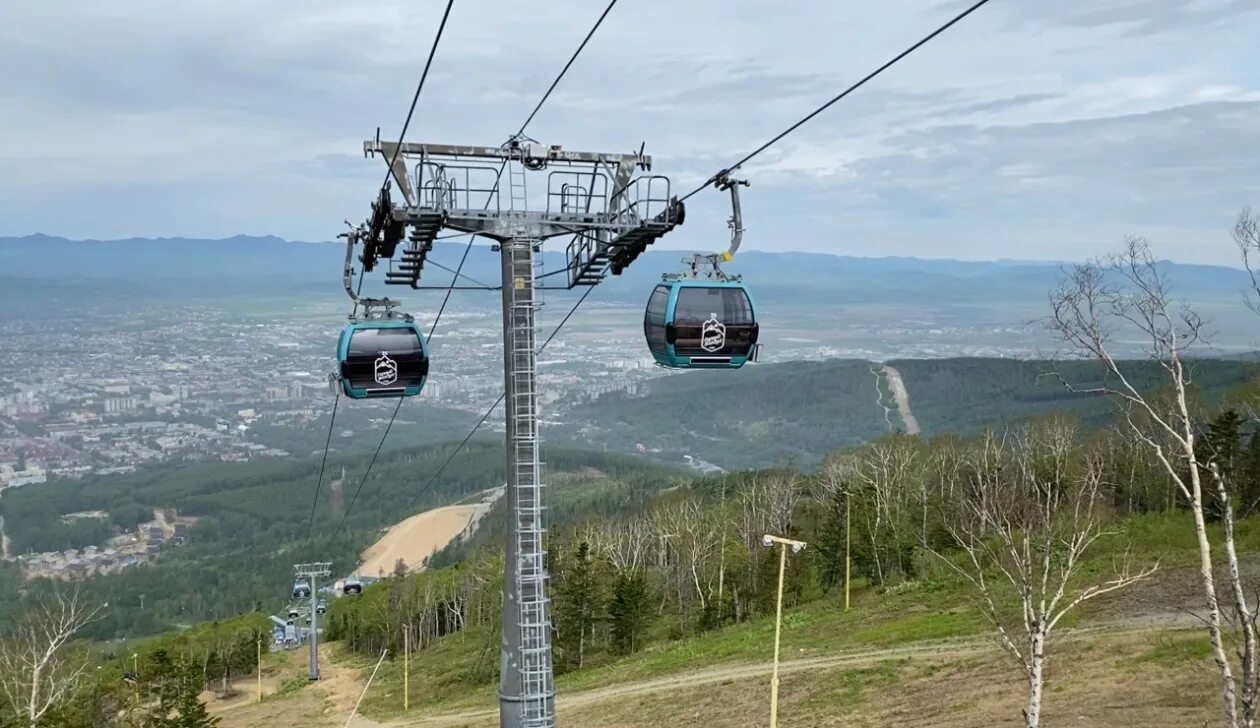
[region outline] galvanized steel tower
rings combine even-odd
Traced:
[[[552,728],[555,724],[551,628],[546,565],[546,518],[540,442],[536,361],[538,350],[536,315],[541,304],[538,299],[542,242],[558,236],[572,236],[566,250],[568,288],[597,285],[608,273],[620,274],[646,247],[684,221],[684,207],[671,195],[669,179],[650,174],[651,158],[642,154],[574,153],[518,135],[499,147],[365,141],[365,155],[381,154],[391,164],[391,177],[404,201],[395,206],[387,192],[378,199],[371,229],[359,229],[354,235],[369,237],[392,256],[401,224],[411,228],[399,262],[387,274],[385,282],[420,289],[446,286],[420,286],[421,272],[439,231],[447,229],[491,238],[501,257],[508,531],[502,605],[500,720],[501,728]],[[533,193],[526,183],[546,171],[545,186]]]

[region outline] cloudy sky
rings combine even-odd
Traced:
[[[1254,0],[996,0],[745,167],[747,248],[960,258],[1078,259],[1116,248],[1126,233],[1145,234],[1163,257],[1190,262],[1234,263],[1228,231],[1241,206],[1260,205],[1260,7]],[[0,3],[0,236],[38,232],[75,237],[276,235],[301,240],[330,240],[346,218],[360,219],[384,171],[380,160],[363,160],[360,145],[381,125],[384,138],[396,136],[444,3],[437,0],[110,0]],[[780,0],[622,0],[529,130],[532,137],[572,149],[627,152],[646,142],[656,167],[685,190],[732,162],[966,6],[948,0]],[[604,6],[605,0],[457,0],[408,139],[496,145],[517,128]],[[725,239],[726,200],[716,191],[693,197],[687,224],[662,245],[721,248]]]

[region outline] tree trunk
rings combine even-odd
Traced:
[[[32,676],[30,699],[28,706],[28,720],[30,728],[36,728],[38,720],[38,713],[36,705],[38,700],[38,695],[41,678],[42,664],[36,664],[33,669]]]
[[[1025,712],[1025,722],[1026,728],[1039,728],[1044,683],[1045,645],[1045,634],[1038,628],[1030,638],[1030,648],[1028,682],[1028,700]]]
[[[1221,675],[1222,695],[1226,728],[1238,728],[1236,689],[1231,666],[1224,648],[1219,604],[1215,588],[1211,554],[1211,547],[1203,514],[1201,482],[1197,463],[1192,459],[1190,463],[1190,475],[1193,487],[1191,507],[1199,549],[1200,561],[1200,578],[1207,604],[1208,614],[1206,619],[1213,658]]]
[[[1242,713],[1240,725],[1246,728],[1254,726],[1256,715],[1257,636],[1251,608],[1247,604],[1234,538],[1234,513],[1228,491],[1219,471],[1213,468],[1222,514],[1224,542],[1228,572],[1234,605],[1234,613],[1243,637],[1241,648],[1241,701]]]

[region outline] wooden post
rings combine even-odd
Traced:
[[[845,577],[844,608],[846,612],[850,609],[850,579],[851,575],[850,538],[851,510],[850,501],[850,494],[846,491],[846,508],[845,531],[846,538],[845,549]]]
[[[262,702],[263,697],[262,684],[262,676],[261,649],[262,641],[260,638],[257,642],[257,672],[258,670],[257,686],[258,702]]]
[[[771,683],[771,705],[770,728],[777,728],[777,718],[779,682],[780,636],[781,630],[784,577],[787,548],[787,543],[780,543],[780,558],[778,582],[776,616],[773,673]]]

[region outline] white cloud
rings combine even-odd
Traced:
[[[1254,48],[1260,17],[1252,0],[1094,0],[1089,3],[991,3],[758,158],[744,169],[754,184],[745,194],[750,249],[829,249],[840,253],[1057,258],[1100,252],[1137,227],[1160,232],[1185,260],[1223,260],[1231,254],[1219,234],[1239,205],[1260,202],[1254,170],[1255,102],[1260,101],[1260,55]],[[360,143],[380,126],[386,139],[396,134],[444,4],[391,0],[362,4],[322,0],[75,1],[0,5],[0,155],[0,235],[39,231],[81,237],[146,235],[225,236],[247,231],[303,239],[331,238],[346,218],[361,218],[382,165],[359,157]],[[746,0],[638,0],[618,5],[529,131],[539,139],[571,148],[629,150],[646,141],[658,173],[671,174],[679,191],[693,188],[955,13],[960,2],[897,0],[866,4]],[[408,138],[494,145],[513,132],[605,5],[601,0],[460,0],[456,4]],[[725,197],[707,192],[692,199],[688,224],[661,244],[692,248],[725,238]]]

